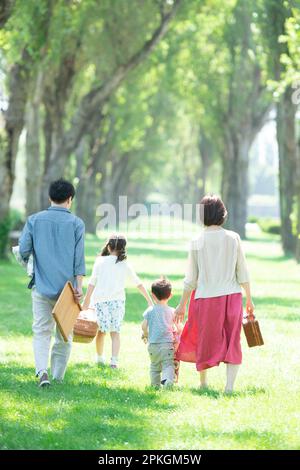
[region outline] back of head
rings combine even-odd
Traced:
[[[163,277],[161,278],[156,280],[152,283],[151,287],[151,291],[155,296],[158,300],[165,300],[169,298],[171,294],[172,290],[172,288],[171,284],[169,280]]]
[[[72,183],[62,178],[59,179],[51,183],[49,189],[49,197],[53,202],[57,204],[61,204],[65,202],[69,199],[73,199],[75,195],[75,189]]]
[[[117,257],[116,263],[120,262],[126,259],[127,257],[126,249],[127,241],[125,236],[121,234],[112,234],[107,240],[107,241],[101,252],[101,256],[107,256],[111,254],[111,252],[115,252]]]
[[[205,195],[200,202],[200,218],[202,222],[203,222],[205,226],[218,225],[223,225],[227,217],[227,210],[222,200],[219,196],[215,195]]]

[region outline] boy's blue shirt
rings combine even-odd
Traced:
[[[147,320],[148,326],[148,339],[149,343],[172,343],[174,339],[173,329],[174,323],[174,308],[167,306],[169,305],[156,304],[153,306],[151,306],[144,312],[143,317]]]
[[[57,298],[68,280],[75,284],[75,276],[80,275],[85,275],[84,240],[85,230],[85,226],[82,220],[71,213],[69,209],[56,206],[51,206],[46,210],[42,211],[32,215],[28,218],[21,235],[19,242],[20,253],[23,259],[27,260],[32,253],[34,260],[34,284],[38,292],[43,295],[50,298]]]

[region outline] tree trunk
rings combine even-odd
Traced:
[[[48,167],[44,174],[43,181],[43,194],[45,194],[50,182],[62,175],[68,158],[75,150],[81,139],[87,132],[90,120],[92,115],[107,102],[112,95],[131,71],[133,70],[145,60],[164,36],[168,29],[169,24],[175,15],[182,0],[175,0],[167,13],[162,12],[161,16],[160,23],[153,33],[149,40],[146,41],[139,50],[128,59],[127,63],[119,65],[117,67],[103,84],[94,88],[87,93],[82,99],[75,114],[72,119],[70,128],[61,137],[51,152]]]
[[[0,28],[3,28],[5,25],[10,16],[14,6],[15,0],[1,0],[0,7]]]
[[[207,178],[208,174],[209,167],[211,163],[212,153],[212,148],[210,140],[207,137],[203,130],[200,129],[199,147],[201,162],[201,180],[202,182],[200,190],[200,196],[199,200],[201,200],[204,196],[206,193]]]
[[[222,196],[228,211],[228,218],[226,224],[227,227],[239,233],[242,238],[246,237],[245,227],[247,220],[248,181],[248,158],[251,142],[248,137],[235,135],[228,133],[227,137],[225,155],[223,163]]]
[[[297,142],[296,149],[296,182],[295,186],[296,198],[296,245],[295,254],[296,260],[299,264],[300,262],[300,142],[299,129],[297,126],[296,133],[296,138]]]
[[[83,192],[82,177],[83,179],[85,174],[84,159],[85,161],[86,144],[85,139],[82,139],[75,153],[76,163],[76,173],[75,175],[78,180],[78,184],[76,188],[76,196],[75,200],[76,206],[76,214],[81,218],[84,211],[85,204],[84,191]]]
[[[291,217],[293,210],[293,205],[295,201],[295,189],[296,181],[295,177],[297,169],[296,158],[297,153],[295,121],[296,108],[291,99],[292,92],[292,88],[287,88],[280,101],[277,106],[277,117],[276,121],[277,127],[277,135],[279,159],[279,184],[280,202],[281,224],[281,234],[283,249],[286,254],[294,253],[295,247],[295,235],[293,234]]]
[[[299,148],[298,146],[297,153],[297,177],[296,182],[297,180],[296,187],[296,198],[297,216],[297,220],[296,224],[297,224],[296,248],[295,253],[297,262],[300,263],[300,157]]]
[[[96,185],[97,169],[97,162],[94,158],[87,169],[84,163],[84,159],[86,151],[86,147],[84,139],[80,143],[79,149],[76,151],[77,171],[76,176],[80,179],[76,191],[76,214],[84,220],[87,233],[95,233],[95,221],[97,202],[97,189]]]
[[[5,256],[6,247],[9,228],[8,220],[9,216],[9,205],[12,193],[15,176],[15,164],[18,148],[19,138],[24,125],[24,118],[27,95],[28,67],[22,64],[29,60],[23,52],[22,63],[14,65],[10,73],[9,94],[9,100],[7,109],[3,113],[4,128],[0,135],[0,239],[0,257]]]
[[[41,180],[41,166],[40,143],[40,107],[43,75],[41,71],[38,73],[36,81],[34,81],[34,89],[32,98],[29,101],[27,105],[26,122],[26,212],[27,216],[40,210]]]

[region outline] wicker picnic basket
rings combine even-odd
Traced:
[[[94,311],[95,310],[89,309],[87,310],[81,311],[75,323],[73,333],[73,341],[81,343],[88,343],[92,342],[96,335],[98,330],[98,327]]]

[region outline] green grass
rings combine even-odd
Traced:
[[[300,449],[300,359],[299,344],[300,310],[299,269],[294,260],[283,257],[277,236],[253,234],[245,244],[249,262],[255,303],[265,342],[265,347],[249,349],[242,337],[244,358],[236,385],[236,393],[231,397],[224,396],[225,365],[209,370],[210,389],[204,393],[198,390],[198,375],[193,364],[181,364],[180,385],[170,391],[154,391],[148,388],[148,360],[146,347],[140,339],[140,320],[146,303],[134,289],[128,289],[126,317],[122,332],[122,345],[119,371],[96,367],[93,362],[95,345],[74,344],[64,384],[57,384],[46,390],[38,389],[34,375],[32,348],[30,292],[26,288],[27,280],[22,269],[12,261],[0,263],[0,336],[0,449]],[[174,285],[174,296],[169,304],[175,306],[179,297],[186,256],[186,241],[156,240],[150,237],[146,239],[130,239],[129,259],[148,286],[152,280],[161,274],[168,274]],[[95,237],[87,236],[87,259],[89,272],[101,244]],[[109,356],[110,344],[108,339],[105,353]]]

